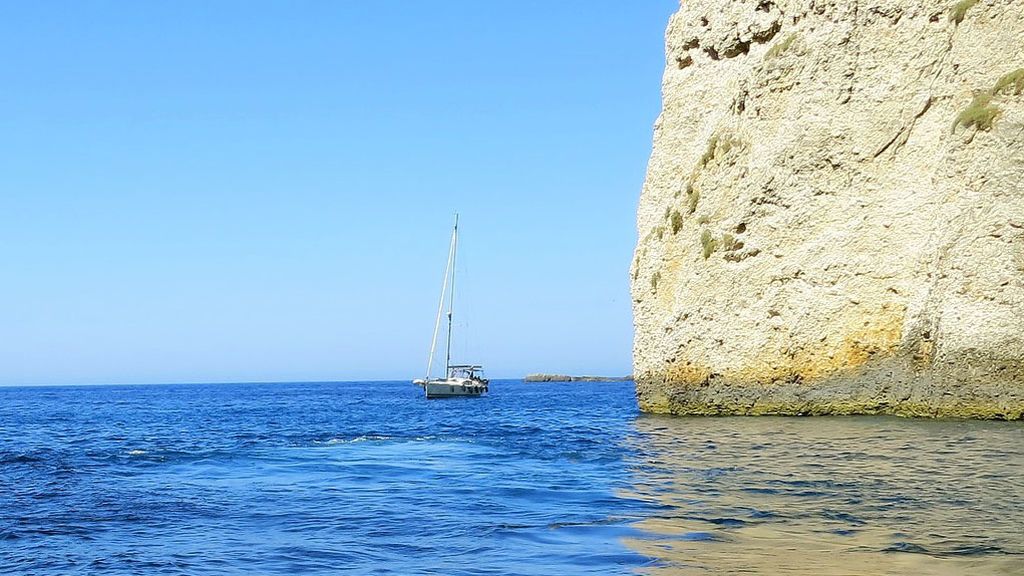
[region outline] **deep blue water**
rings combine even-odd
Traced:
[[[616,496],[615,490],[629,483],[624,438],[636,413],[630,384],[557,385],[497,381],[488,397],[425,401],[421,389],[408,382],[35,388],[0,389],[0,557],[5,573],[48,574],[138,573],[165,574],[419,573],[476,574],[615,573],[650,561],[617,541],[646,506],[639,500]]]
[[[1019,423],[902,420],[894,418],[671,418],[639,415],[630,383],[530,384],[497,380],[486,398],[427,401],[411,383],[351,383],[0,388],[0,574],[64,575],[79,574],[710,574],[742,572],[772,574],[1024,574],[1024,426]]]

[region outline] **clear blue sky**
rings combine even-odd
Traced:
[[[0,22],[0,214],[0,384],[33,384],[405,379],[421,376],[425,365],[454,210],[463,216],[455,359],[484,363],[492,377],[516,377],[531,371],[628,374],[632,335],[628,281],[636,207],[660,100],[664,28],[676,0],[467,1],[364,1],[10,2]]]

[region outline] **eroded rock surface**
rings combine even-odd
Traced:
[[[639,239],[631,272],[635,327],[634,363],[639,403],[645,411],[685,414],[828,414],[871,413],[1020,419],[1024,413],[1024,0],[939,1],[931,0],[686,0],[668,23],[662,113],[654,128],[654,145],[638,213]]]

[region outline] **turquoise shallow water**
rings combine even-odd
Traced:
[[[426,401],[420,389],[406,382],[33,388],[0,388],[0,574],[702,574],[747,572],[805,574],[960,573],[1024,574],[1024,426],[1018,423],[901,420],[893,418],[669,418],[639,415],[630,383],[527,383],[497,380],[485,398]]]

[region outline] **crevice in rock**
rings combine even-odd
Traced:
[[[742,54],[748,54],[751,43],[748,41],[740,41],[735,44],[725,49],[721,54],[727,58],[733,58]]]
[[[906,144],[914,127],[918,119],[925,114],[930,107],[933,101],[932,97],[929,95],[926,99],[921,109],[887,142],[877,151],[874,153],[873,158],[877,158],[892,146],[893,155]]]
[[[774,36],[778,34],[782,27],[781,21],[776,21],[768,30],[757,32],[753,34],[753,41],[762,44],[768,42],[774,38]]]

